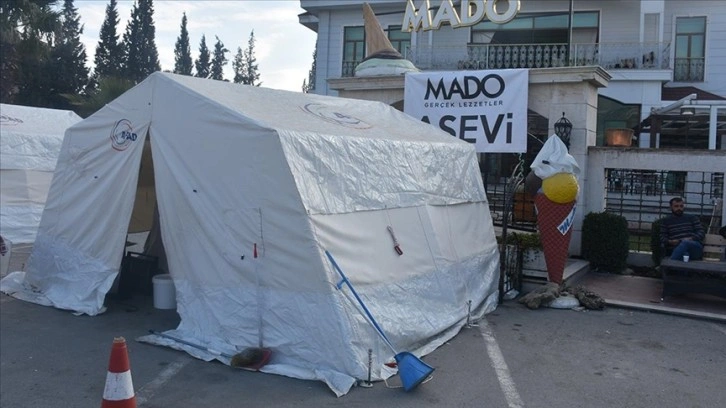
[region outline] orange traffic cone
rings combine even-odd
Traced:
[[[101,408],[136,408],[136,402],[131,375],[126,342],[123,337],[114,338],[103,397]]]

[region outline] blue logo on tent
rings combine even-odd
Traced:
[[[126,150],[130,144],[137,140],[137,134],[133,132],[133,127],[130,121],[126,119],[122,119],[117,122],[110,136],[111,140],[112,146],[115,150],[120,151]]]

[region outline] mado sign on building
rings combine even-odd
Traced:
[[[527,131],[528,73],[525,68],[504,70],[458,71],[438,72],[407,73],[405,78],[404,101],[404,112],[418,119],[436,126],[452,135],[475,145],[477,152],[488,152],[521,153],[526,151]]]

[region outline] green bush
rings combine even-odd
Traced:
[[[542,249],[542,247],[539,234],[535,232],[536,233],[531,233],[509,232],[507,235],[507,244],[511,245],[517,243],[518,243],[520,248],[524,250],[529,249]],[[501,237],[497,236],[497,242],[501,244]]]
[[[652,224],[651,231],[651,244],[652,260],[656,266],[660,265],[660,262],[664,255],[664,250],[661,246],[660,241],[660,227],[663,219],[659,219]]]
[[[623,271],[627,266],[627,259],[629,252],[629,237],[627,220],[622,216],[605,212],[599,213],[590,213],[586,215],[583,222],[582,241],[582,253],[584,258],[588,260],[593,268],[615,273]]]

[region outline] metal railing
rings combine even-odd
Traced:
[[[605,43],[573,44],[569,46],[565,43],[539,44],[479,44],[436,46],[416,46],[405,51],[405,57],[418,68],[424,70],[540,68],[599,65],[607,69],[670,69],[669,43],[649,42],[636,43]]]
[[[654,222],[670,214],[669,201],[674,196],[684,197],[687,207],[687,212],[698,215],[705,230],[710,233],[716,233],[719,227],[724,224],[721,215],[722,196],[724,185],[724,173],[720,172],[639,170],[640,169],[606,168],[604,172],[605,178],[605,211],[621,215],[627,219],[630,235],[630,250],[638,252],[650,252],[651,227]],[[533,198],[523,192],[515,193],[513,204],[508,212],[506,206],[507,190],[510,180],[505,177],[500,178],[488,177],[486,172],[483,176],[494,224],[500,226],[507,225],[518,230],[535,232],[537,229]]]
[[[674,65],[674,81],[689,82],[700,82],[704,81],[704,76],[705,58],[675,58]]]
[[[362,61],[356,60],[346,60],[348,61],[343,61],[342,66],[341,78],[342,77],[353,77],[355,73],[355,70],[356,66]]]
[[[672,197],[678,196],[683,197],[686,203],[686,212],[698,215],[705,230],[713,233],[722,225],[720,204],[724,186],[724,173],[716,173],[692,171],[670,171],[606,168],[605,173],[605,211],[621,215],[628,221],[631,251],[650,252],[651,227],[654,222],[670,214],[669,201]]]

